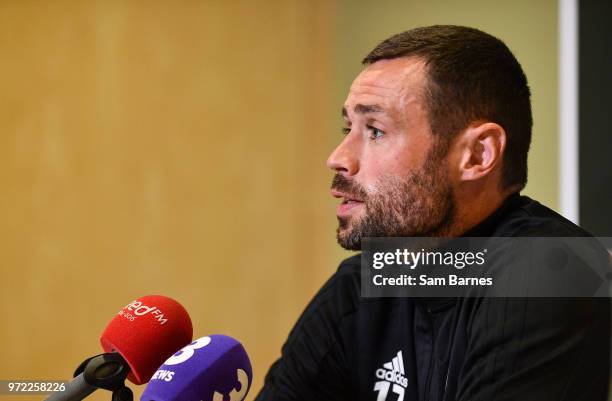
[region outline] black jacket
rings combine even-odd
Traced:
[[[407,298],[360,298],[360,256],[356,255],[344,261],[307,307],[290,334],[279,359],[271,367],[256,401],[306,400],[435,401],[467,400],[474,401],[508,400],[535,401],[580,400],[607,401],[610,372],[610,303],[608,298],[571,298],[559,299],[537,298],[443,298],[429,299]],[[464,236],[584,236],[588,233],[538,202],[516,194],[510,196],[499,209]]]

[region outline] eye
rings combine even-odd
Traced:
[[[377,128],[370,126],[366,127],[369,129],[371,133],[370,138],[374,140],[382,138],[385,134],[385,132]]]
[[[351,129],[352,128],[346,127],[342,127],[341,129],[341,133],[344,135],[348,135],[350,133]]]

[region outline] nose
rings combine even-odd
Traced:
[[[345,176],[355,176],[359,170],[358,144],[356,142],[356,135],[350,133],[345,136],[343,140],[335,149],[328,158],[326,163],[328,167],[336,172]]]

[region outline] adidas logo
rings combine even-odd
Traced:
[[[405,374],[402,351],[398,351],[396,356],[389,362],[383,364],[383,368],[376,369],[376,377],[379,379],[385,380],[389,382],[398,384],[407,389],[408,383],[408,379],[404,376]]]

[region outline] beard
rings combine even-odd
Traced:
[[[456,209],[448,173],[443,164],[441,155],[429,152],[421,169],[406,177],[390,176],[382,176],[375,190],[368,192],[358,184],[339,174],[335,174],[331,188],[354,196],[364,202],[364,214],[359,216],[338,217],[337,241],[346,250],[360,250],[362,238],[369,237],[389,237],[444,236],[454,222]]]

